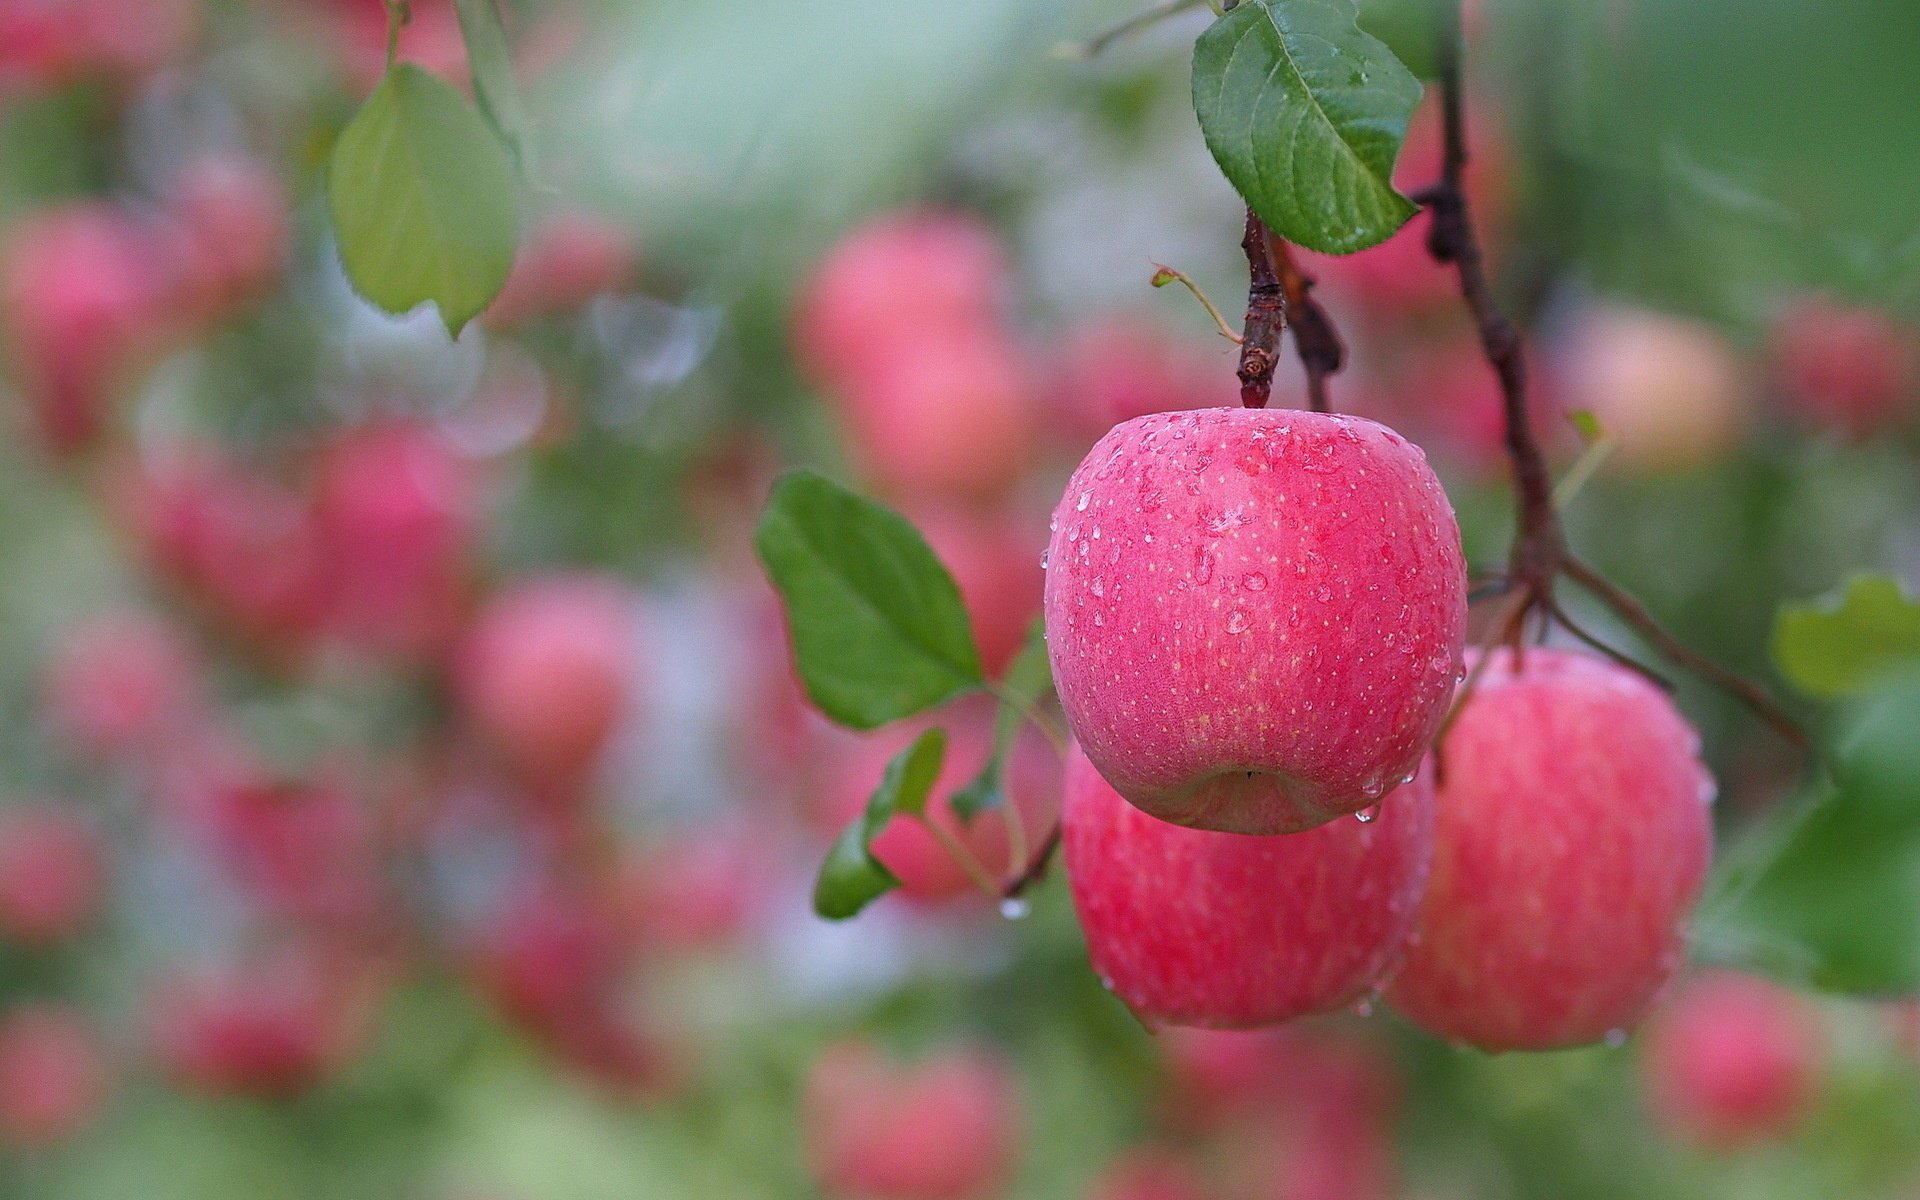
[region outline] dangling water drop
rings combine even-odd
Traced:
[[[1001,901],[999,907],[1000,915],[1005,919],[1011,921],[1018,921],[1027,918],[1031,912],[1031,904],[1021,897],[1008,897]]]

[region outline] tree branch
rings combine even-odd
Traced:
[[[1241,397],[1244,407],[1263,408],[1269,403],[1281,336],[1287,323],[1287,302],[1273,258],[1271,232],[1249,206],[1242,243],[1249,269],[1249,288],[1237,375],[1241,382]]]

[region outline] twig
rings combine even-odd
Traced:
[[[1609,645],[1605,641],[1576,623],[1557,600],[1547,606],[1548,613],[1573,637],[1617,664],[1635,672],[1645,678],[1663,691],[1670,692],[1674,690],[1672,682],[1657,671],[1620,650]]]
[[[1220,335],[1236,344],[1242,343],[1242,336],[1233,329],[1218,308],[1193,279],[1184,272],[1156,262],[1154,274],[1149,281],[1151,286],[1158,288],[1177,282],[1186,288],[1203,307],[1214,322]]]
[[[1057,57],[1073,60],[1088,60],[1097,56],[1113,43],[1142,30],[1160,21],[1200,6],[1203,0],[1163,0],[1163,2],[1118,23],[1082,42],[1067,42],[1055,47],[1054,53]]]
[[[1241,403],[1248,408],[1265,408],[1270,400],[1273,376],[1277,365],[1279,344],[1287,322],[1287,300],[1273,259],[1273,237],[1263,221],[1248,207],[1242,244],[1249,267],[1249,289],[1237,375],[1241,382]]]
[[[1568,555],[1563,565],[1567,575],[1614,611],[1624,621],[1647,639],[1662,656],[1711,682],[1738,698],[1789,743],[1804,751],[1812,751],[1812,740],[1760,685],[1695,652],[1665,629],[1641,603],[1580,559]]]
[[[1346,347],[1329,315],[1311,293],[1316,281],[1297,267],[1286,242],[1269,231],[1269,249],[1280,278],[1296,352],[1306,373],[1310,408],[1314,412],[1327,412],[1331,410],[1327,381],[1346,364]]]
[[[1014,899],[1019,897],[1029,888],[1044,878],[1059,847],[1062,835],[1061,826],[1057,821],[1024,869],[1005,884],[1001,894],[1004,899]]]

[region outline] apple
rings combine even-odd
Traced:
[[[92,1121],[103,1104],[109,1084],[108,1066],[97,1034],[81,1015],[63,1008],[41,1005],[16,1008],[0,1019],[0,1144],[16,1151],[43,1149],[69,1141]]]
[[[1813,1106],[1827,1063],[1827,1049],[1818,1014],[1809,1001],[1797,993],[1759,978],[1731,972],[1708,972],[1685,980],[1659,1005],[1645,1030],[1640,1066],[1648,1100],[1659,1127],[1705,1148],[1722,1150],[1780,1139],[1792,1132]]]
[[[587,1021],[602,1009],[626,963],[618,922],[581,892],[546,886],[504,909],[479,934],[471,959],[480,986],[507,1019],[543,1036],[553,1035],[570,1025]]]
[[[745,822],[715,821],[624,853],[615,882],[623,925],[640,944],[684,951],[724,946],[734,940],[765,900],[771,864],[763,842]]]
[[[32,805],[0,810],[0,936],[24,946],[46,947],[78,934],[95,916],[101,906],[106,880],[106,851],[93,825],[70,811],[49,805]]]
[[[200,705],[201,662],[181,631],[158,616],[133,610],[109,611],[75,624],[63,632],[47,667],[44,684],[45,704],[51,723],[61,736],[84,754],[126,756],[153,747],[172,730],[180,728]]]
[[[458,670],[460,695],[469,718],[506,765],[522,777],[541,783],[577,784],[597,760],[634,698],[633,670],[636,645],[634,606],[622,587],[612,580],[582,575],[557,575],[531,579],[512,586],[489,601],[466,636]]]
[[[231,154],[202,157],[183,165],[165,197],[167,216],[163,229],[175,276],[171,283],[174,302],[204,323],[215,320],[258,298],[279,278],[290,252],[289,201],[279,178],[263,163]]]
[[[1157,820],[1123,799],[1076,748],[1068,755],[1062,825],[1066,872],[1093,968],[1110,989],[1144,1022],[1230,1029],[1266,1026],[1354,1004],[1370,995],[1397,960],[1418,905],[1431,854],[1434,813],[1432,782],[1424,771],[1383,797],[1371,819],[1348,818],[1286,836],[1257,836],[1192,829]]]
[[[1551,364],[1562,387],[1565,410],[1591,412],[1615,447],[1608,464],[1630,471],[1654,472],[1678,471],[1723,459],[1736,450],[1750,418],[1752,403],[1746,369],[1725,340],[1707,325],[1650,310],[1602,306],[1582,313],[1572,322]]]
[[[294,780],[274,777],[256,765],[235,770],[209,770],[206,791],[196,801],[209,847],[243,893],[271,911],[298,922],[368,932],[376,927],[386,899],[371,816],[338,779]]]
[[[343,1065],[363,1042],[378,982],[360,967],[341,968],[310,948],[287,948],[255,959],[184,973],[168,981],[157,993],[152,1017],[154,1048],[166,1075],[181,1088],[205,1094],[283,1099],[305,1092]]]
[[[1770,333],[1772,368],[1785,400],[1810,426],[1833,428],[1848,436],[1860,437],[1896,424],[1913,411],[1916,379],[1920,377],[1920,350],[1913,332],[1882,313],[1817,297],[1800,300],[1781,312]]]
[[[1116,427],[1092,449],[1072,476],[1053,519],[1044,602],[1053,675],[1071,727],[1088,759],[1130,801],[1161,820],[1208,830],[1252,834],[1296,832],[1369,807],[1415,771],[1448,706],[1461,669],[1467,574],[1452,508],[1419,449],[1388,428],[1366,419],[1286,410],[1218,408],[1142,417]]]
[[[975,697],[945,707],[928,717],[897,723],[875,734],[855,735],[822,728],[819,809],[824,824],[836,831],[861,811],[890,759],[929,726],[940,726],[949,734],[946,758],[927,805],[926,818],[965,846],[989,874],[1001,879],[1026,865],[1011,861],[1013,848],[1004,808],[984,811],[965,824],[951,811],[951,795],[973,780],[985,765],[993,741],[996,707],[990,699]],[[896,815],[872,842],[873,853],[900,881],[902,894],[918,901],[941,901],[978,893],[974,881],[920,820]],[[1059,768],[1050,748],[1031,730],[1020,737],[1009,755],[1004,782],[1007,800],[1020,814],[1030,855],[1051,826],[1059,806]]]
[[[1699,738],[1662,691],[1633,671],[1591,654],[1528,647],[1520,661],[1506,648],[1495,652],[1436,753],[1441,769],[1433,871],[1402,968],[1387,990],[1388,1001],[1412,1023],[1440,1037],[1490,1050],[1549,1049],[1596,1041],[1636,1024],[1682,959],[1685,923],[1700,891],[1711,854],[1713,782],[1698,758]]]
[[[828,1047],[813,1064],[803,1095],[802,1122],[811,1167],[825,1193],[871,1200],[974,1200],[999,1190],[1011,1174],[1020,1136],[1021,1104],[1013,1074],[997,1059],[976,1051],[954,1048],[910,1064],[891,1061],[870,1045],[850,1042]]]

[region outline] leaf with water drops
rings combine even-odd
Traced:
[[[1920,604],[1906,594],[1899,580],[1887,575],[1868,574],[1854,577],[1842,591],[1810,603],[1785,605],[1777,615],[1773,637],[1773,655],[1784,675],[1807,694],[1830,698],[1848,695],[1880,679],[1920,667]]]
[[[928,729],[890,760],[861,814],[843,830],[827,854],[816,881],[812,900],[817,914],[829,920],[843,920],[852,917],[877,898],[899,885],[898,879],[872,854],[872,842],[896,814],[920,816],[943,764],[947,740],[944,730]]]
[[[1393,187],[1391,174],[1422,86],[1384,43],[1360,28],[1353,0],[1246,0],[1217,20],[1196,42],[1192,71],[1193,102],[1205,141],[1225,175],[1259,216],[1284,239],[1325,253],[1348,254],[1386,240],[1418,210]]]
[[[800,470],[783,477],[774,488],[755,535],[757,551],[783,601],[801,678],[811,700],[841,725],[864,730],[908,716],[985,684],[978,652],[955,581],[912,525],[889,508],[856,495],[815,473]]]

